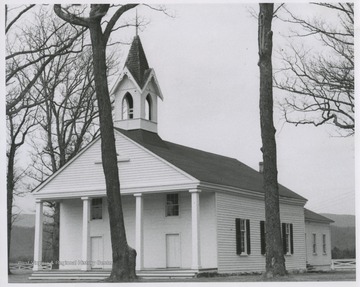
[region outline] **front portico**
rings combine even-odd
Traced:
[[[151,269],[165,269],[170,267],[197,271],[201,270],[200,226],[201,194],[207,202],[215,197],[212,193],[201,193],[200,189],[192,188],[191,189],[168,192],[153,193],[145,192],[122,195],[124,218],[128,242],[137,252],[136,272]],[[79,196],[70,198],[57,198],[60,202],[60,261],[59,268],[63,270],[76,270],[87,271],[95,269],[111,269],[111,250],[110,233],[106,197],[92,196]],[[42,236],[42,216],[43,202],[50,199],[37,199],[36,232],[35,238],[34,261],[41,262]],[[179,266],[169,266],[169,261],[172,257],[168,238],[178,238]],[[100,218],[94,219],[92,214],[94,207],[92,200],[102,198]],[[167,200],[177,195],[178,202],[168,204]],[[41,264],[34,264],[34,271],[41,270]],[[179,213],[176,214],[165,214],[172,208]],[[203,207],[208,215],[211,211],[208,207]],[[216,260],[212,265],[207,268],[216,268]],[[104,262],[96,265],[97,261]],[[52,196],[51,200],[56,199]]]

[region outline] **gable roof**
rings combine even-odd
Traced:
[[[129,138],[180,169],[202,182],[216,184],[249,190],[261,193],[264,193],[263,184],[263,175],[255,170],[235,159],[176,144],[162,140],[158,134],[143,130],[132,130],[128,131],[117,128],[114,128],[118,131]],[[279,192],[280,196],[285,197],[306,200],[305,198],[279,184]]]
[[[144,50],[141,43],[140,38],[137,34],[132,43],[125,63],[125,67],[127,67],[141,89],[143,88],[151,72],[151,70],[149,67]]]
[[[316,213],[305,208],[304,207],[304,211],[305,221],[313,221],[323,223],[333,223],[334,221],[328,218]]]

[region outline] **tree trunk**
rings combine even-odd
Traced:
[[[15,149],[14,145],[11,145],[10,150],[8,155],[7,176],[7,238],[8,260],[8,274],[11,274],[10,267],[9,268],[10,258],[11,236],[12,226],[12,209],[13,203],[14,181],[14,169],[15,153]]]
[[[276,152],[275,129],[273,123],[272,63],[271,59],[272,53],[272,35],[271,26],[273,15],[273,8],[274,4],[260,4],[258,37],[259,49],[260,85],[260,117],[261,127],[262,147],[264,168],[263,175],[264,179],[265,201],[266,235],[266,271],[265,276],[268,278],[279,276],[284,276],[286,273],[282,242],[281,237],[281,232],[279,204],[279,196],[277,174],[277,157]]]
[[[120,191],[120,185],[117,160],[114,131],[112,117],[111,105],[108,88],[106,69],[106,42],[104,41],[99,18],[91,19],[89,27],[93,52],[94,77],[96,94],[98,103],[100,124],[101,140],[102,160],[105,177],[106,186],[111,238],[113,261],[112,270],[109,281],[129,281],[135,279],[135,262],[136,252],[128,246],[125,231]]]
[[[53,269],[58,269],[59,267],[59,263],[58,265],[59,259],[59,245],[60,217],[60,203],[58,202],[54,202],[53,212],[53,220],[52,239],[51,241],[52,245],[52,260],[54,263],[52,266]]]

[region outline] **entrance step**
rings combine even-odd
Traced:
[[[32,273],[29,279],[32,280],[86,280],[94,280],[98,281],[106,279],[110,275],[110,271],[95,271],[97,272],[91,271],[88,272],[84,271],[62,271],[53,270],[49,271],[39,271]]]
[[[142,278],[147,279],[163,279],[182,278],[182,279],[189,278],[193,278],[197,273],[196,271],[190,270],[143,270],[138,272],[137,271],[137,275]]]
[[[50,281],[54,280],[73,280],[100,281],[105,279],[110,276],[110,270],[93,271],[73,271],[49,270],[47,271],[39,271],[33,272],[29,278],[31,280],[46,280]],[[148,279],[169,279],[182,278],[180,279],[193,278],[198,272],[191,270],[171,270],[163,269],[159,270],[155,269],[156,270],[147,270],[137,271],[137,276],[141,278]]]

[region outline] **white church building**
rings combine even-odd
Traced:
[[[115,134],[124,217],[128,244],[137,250],[136,272],[151,270],[189,270],[194,274],[205,271],[223,273],[265,271],[265,236],[264,223],[265,217],[263,179],[261,173],[234,159],[165,141],[157,134],[157,102],[164,99],[154,69],[149,67],[140,39],[137,35],[133,41],[123,70],[112,90],[114,98],[114,114]],[[110,270],[112,255],[105,183],[101,160],[101,138],[98,137],[67,164],[44,182],[34,192],[36,203],[35,246],[34,251],[34,272],[41,270],[43,206],[44,201],[60,201],[60,231],[59,248],[60,270]],[[330,221],[308,212],[307,221],[304,206],[307,200],[298,194],[280,185],[280,212],[283,242],[287,270],[305,270],[308,263],[330,267],[331,247],[329,225]],[[312,224],[315,228],[306,228]],[[318,236],[312,236],[319,231]]]

